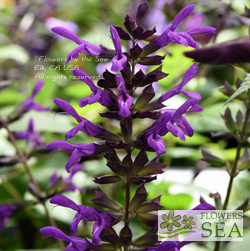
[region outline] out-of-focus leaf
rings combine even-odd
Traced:
[[[186,209],[190,208],[190,206],[193,200],[193,198],[191,195],[183,193],[173,194],[169,194],[168,190],[171,185],[171,183],[167,183],[163,182],[165,183],[153,184],[148,184],[146,187],[147,190],[150,191],[149,195],[147,199],[150,200],[157,196],[161,195],[161,201],[160,205],[164,206],[165,207],[169,210],[176,209],[174,210],[180,209],[178,210]]]
[[[10,84],[11,86],[12,81],[11,80],[7,80],[5,81],[1,81],[0,84],[0,90],[1,90],[9,86]]]
[[[13,145],[7,140],[7,131],[3,129],[1,129],[0,132],[0,155],[11,156],[15,155],[15,149]]]
[[[21,119],[19,121],[15,122],[10,125],[10,129],[14,131],[21,131],[25,129],[23,128],[27,128],[28,122],[32,117],[34,120],[35,130],[38,131],[45,131],[59,133],[64,133],[71,129],[73,127],[70,121],[71,121],[71,117],[67,115],[58,114],[58,115],[48,112],[42,112],[38,113],[32,111],[27,114]]]
[[[8,45],[0,47],[0,61],[7,60],[7,59],[11,59],[16,61],[22,64],[28,63],[29,57],[26,51],[21,46],[12,44],[13,45]]]

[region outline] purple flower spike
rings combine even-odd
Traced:
[[[80,162],[82,156],[83,157],[90,156],[94,154],[97,154],[103,151],[105,147],[105,143],[102,142],[98,144],[98,143],[77,144],[76,143],[76,146],[65,141],[59,140],[51,142],[46,147],[52,150],[59,150],[70,151],[71,155],[65,167],[68,173],[70,172],[70,168],[75,164],[79,162]]]
[[[110,29],[111,35],[116,52],[115,58],[114,56],[112,60],[112,65],[111,70],[114,72],[120,71],[124,69],[126,65],[127,57],[122,53],[121,44],[120,38],[118,33],[115,27],[111,25]]]
[[[61,206],[70,208],[76,211],[77,211],[77,213],[72,221],[70,229],[71,229],[71,234],[74,235],[77,229],[78,225],[81,220],[94,221],[95,221],[93,228],[93,238],[92,242],[95,246],[99,244],[101,240],[99,236],[103,229],[112,226],[113,222],[113,218],[107,213],[104,213],[95,208],[85,206],[81,205],[78,205],[71,200],[61,195],[57,195],[50,200],[51,203],[54,204]]]
[[[48,236],[55,238],[56,239],[60,239],[70,243],[69,244],[65,249],[65,250],[70,251],[83,251],[88,249],[91,244],[87,239],[84,239],[76,237],[69,236],[65,235],[62,231],[55,227],[49,226],[50,227],[45,227],[41,229],[40,230],[41,233]]]
[[[26,131],[22,131],[14,132],[16,139],[26,139],[28,143],[31,142],[36,146],[40,146],[38,145],[44,146],[45,144],[44,142],[40,140],[39,135],[39,133],[35,132],[34,127],[34,123],[33,119],[30,119],[29,124],[28,130]]]
[[[125,118],[129,116],[131,112],[130,113],[130,108],[133,103],[133,98],[130,96],[129,96],[127,92],[125,83],[121,75],[116,75],[115,80],[116,78],[116,83],[118,87],[120,90],[120,95],[118,98],[119,113],[118,113],[120,116]]]
[[[78,44],[79,44],[79,46],[71,52],[68,55],[66,63],[77,58],[78,58],[80,53],[84,53],[91,56],[100,56],[103,52],[109,50],[105,47],[100,45],[101,46],[96,45],[86,41],[80,39],[72,32],[65,28],[61,27],[53,27],[51,30],[55,33],[61,36],[69,39],[73,41]]]
[[[201,99],[201,95],[197,93],[190,92],[182,90],[183,87],[197,74],[198,68],[197,64],[193,64],[186,72],[181,83],[170,90],[161,96],[157,101],[159,103],[161,103],[167,100],[176,95],[181,93],[190,98],[198,99],[199,100]]]
[[[113,105],[113,101],[109,95],[104,91],[96,86],[95,85],[90,76],[87,75],[83,70],[79,69],[74,69],[73,72],[74,75],[84,82],[89,86],[93,93],[87,98],[83,98],[77,101],[80,102],[79,106],[82,107],[86,106],[88,104],[92,104],[96,102],[98,102],[102,105],[108,107]]]
[[[215,33],[215,29],[211,27],[200,27],[194,28],[186,32],[175,32],[175,31],[178,26],[185,18],[191,14],[195,6],[195,5],[191,4],[182,9],[178,14],[173,21],[172,25],[166,29],[163,33],[152,41],[152,44],[156,45],[158,48],[162,48],[170,43],[176,43],[181,44],[187,47],[190,46],[194,48],[198,48],[199,44],[191,37],[191,35],[200,34],[208,34]]]
[[[9,205],[11,204],[3,204],[1,205],[0,206],[0,229],[4,228],[7,223],[8,218],[14,214],[15,213],[14,209]]]
[[[24,107],[25,111],[35,110],[40,111],[47,111],[48,109],[48,108],[43,106],[38,103],[34,102],[34,99],[35,97],[42,87],[44,83],[44,80],[38,80],[36,84],[30,97],[29,96],[26,100],[21,103]]]

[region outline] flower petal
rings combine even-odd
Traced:
[[[94,93],[95,92],[99,89],[97,86],[96,87],[93,81],[89,75],[87,73],[80,69],[75,69],[72,71],[75,76],[80,80],[86,83]]]
[[[50,203],[55,204],[59,206],[67,207],[72,209],[76,211],[78,211],[80,208],[75,202],[62,195],[57,195],[53,197],[50,201]]]
[[[71,115],[72,116],[79,122],[81,122],[83,118],[81,116],[80,117],[76,111],[69,103],[62,99],[56,98],[55,100],[54,98],[54,103],[64,111]]]
[[[75,233],[76,233],[79,222],[82,220],[81,216],[82,215],[78,212],[75,216],[70,226],[70,229],[71,235],[75,235]]]
[[[81,130],[85,127],[84,126],[85,121],[80,122],[77,126],[76,126],[70,130],[65,134],[65,140],[67,140],[71,138]]]
[[[67,29],[62,27],[53,27],[51,30],[55,33],[61,36],[69,39],[73,41],[78,44],[81,44],[82,42],[82,40],[77,37],[74,33]]]
[[[81,152],[76,148],[72,153],[70,157],[67,162],[65,167],[67,172],[70,173],[70,169],[73,165],[77,163],[81,160],[81,156],[83,156]]]
[[[197,27],[193,28],[187,32],[189,35],[202,34],[206,34],[215,33],[216,31],[216,29],[212,27],[208,26],[200,26],[202,27]]]
[[[78,102],[80,102],[79,106],[82,107],[86,106],[88,103],[89,105],[97,102],[100,102],[101,96],[99,92],[95,93],[97,94],[92,93],[88,98],[83,98],[78,100]]]
[[[165,144],[163,139],[157,134],[152,134],[147,138],[147,142],[150,147],[153,148],[158,155],[163,154],[166,152]]]
[[[71,144],[62,140],[56,140],[58,141],[54,141],[48,144],[47,147],[48,148],[52,150],[73,150],[75,149],[74,145]]]
[[[174,19],[172,25],[170,26],[170,30],[173,31],[177,28],[177,27],[185,18],[191,14],[195,6],[196,5],[192,4],[190,5],[189,5],[183,8],[177,15]]]
[[[110,31],[112,39],[117,55],[121,55],[122,54],[121,43],[119,35],[116,29],[112,24],[110,27]]]
[[[62,231],[55,227],[49,226],[47,227],[41,228],[40,231],[41,233],[54,238],[63,240],[69,242],[70,242],[70,241],[69,237],[62,232]]]
[[[217,209],[213,206],[207,203],[202,203],[200,204],[191,210],[215,210]]]
[[[100,236],[99,236],[103,229],[105,225],[105,223],[102,219],[98,219],[94,224],[93,229],[93,237],[92,242],[94,245],[98,245],[100,242],[101,241]]]
[[[34,98],[40,90],[42,87],[44,83],[44,80],[41,79],[37,81],[33,90],[31,97],[33,97]]]

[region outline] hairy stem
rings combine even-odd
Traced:
[[[8,125],[2,118],[0,115],[0,121],[3,127],[4,128],[5,128],[8,133],[8,135],[13,145],[14,146],[20,161],[23,165],[30,179],[30,180],[36,188],[37,191],[40,198],[42,198],[42,193],[40,188],[38,184],[34,178],[30,169],[27,163],[27,161],[26,157],[22,152],[18,146],[14,134],[9,130]],[[56,227],[56,224],[52,217],[51,217],[44,201],[40,203],[43,205],[46,214],[49,221],[52,226]],[[58,239],[58,242],[62,251],[63,250],[65,249],[65,246],[62,240]]]
[[[242,147],[244,144],[246,140],[245,136],[246,132],[247,125],[250,115],[250,109],[248,108],[247,108],[243,125],[242,130],[240,134],[240,139],[239,137],[237,147],[235,159],[232,167],[229,174],[230,174],[230,180],[228,185],[227,192],[225,200],[223,207],[223,211],[227,209],[231,193],[234,179],[237,175],[237,168],[238,162],[240,158],[240,154]],[[219,251],[220,249],[221,242],[220,241],[216,242],[216,243],[214,251]]]

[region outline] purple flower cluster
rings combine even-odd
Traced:
[[[80,221],[94,221],[92,239],[83,239],[66,235],[56,228],[52,227],[46,227],[40,230],[43,234],[69,242],[67,250],[114,250],[131,247],[137,248],[136,241],[132,242],[132,231],[129,226],[129,222],[135,218],[154,229],[157,223],[156,211],[162,208],[160,204],[160,197],[147,201],[147,193],[144,184],[155,179],[157,174],[162,173],[165,166],[159,161],[159,157],[149,161],[146,151],[153,151],[158,155],[164,154],[166,150],[163,138],[168,132],[184,141],[186,136],[191,137],[194,132],[184,115],[193,112],[198,112],[203,109],[197,104],[201,98],[200,94],[183,90],[187,83],[197,74],[198,68],[196,64],[192,65],[185,74],[181,83],[155,99],[155,91],[152,85],[159,80],[165,78],[168,74],[162,72],[162,62],[164,56],[155,55],[155,52],[170,43],[176,43],[197,48],[198,44],[191,35],[215,33],[215,29],[211,27],[197,27],[184,32],[176,32],[179,24],[192,13],[195,5],[188,5],[178,14],[171,25],[160,35],[155,35],[157,29],[146,30],[140,25],[149,8],[148,3],[139,5],[135,19],[127,14],[124,20],[125,29],[111,25],[110,32],[115,50],[111,49],[85,41],[76,36],[73,32],[62,27],[55,27],[51,30],[58,35],[69,39],[78,44],[77,48],[70,52],[67,58],[67,63],[79,57],[80,53],[110,59],[112,63],[111,72],[107,70],[103,73],[103,77],[97,82],[98,87],[83,70],[77,69],[73,70],[73,74],[81,81],[88,85],[92,92],[91,96],[78,100],[80,108],[97,102],[108,109],[100,116],[110,119],[120,121],[121,134],[116,134],[80,116],[72,106],[67,102],[58,98],[54,100],[55,104],[75,119],[79,123],[65,134],[65,140],[58,140],[48,144],[48,148],[52,150],[62,150],[71,154],[66,166],[67,173],[73,172],[72,166],[82,161],[88,156],[103,154],[112,173],[95,178],[95,182],[99,184],[110,184],[120,182],[124,183],[126,190],[126,201],[124,206],[107,195],[101,189],[97,189],[96,198],[92,200],[93,204],[107,209],[103,210],[76,204],[62,195],[57,195],[51,199],[51,203],[75,210],[76,214],[70,226],[71,235],[75,235]],[[149,241],[146,237],[140,244],[140,250],[177,250],[188,243],[175,242],[159,244],[154,237],[156,233],[151,230]],[[80,131],[103,141],[80,144],[72,144],[67,141],[76,135]],[[169,109],[165,108],[164,102],[176,95],[184,95],[187,99],[178,109]],[[135,135],[133,128],[134,119],[151,118],[153,124],[146,124],[144,130]],[[136,65],[160,65],[159,67],[148,73],[136,69]],[[124,226],[118,235],[112,226],[123,220]],[[130,47],[128,51],[123,52],[121,40],[129,41]],[[131,199],[130,197],[130,185],[139,186]],[[140,86],[144,89],[139,95],[136,91]],[[121,150],[126,155],[122,160],[120,154]],[[139,153],[135,157],[134,149],[139,149]],[[211,207],[206,203],[205,208]]]

